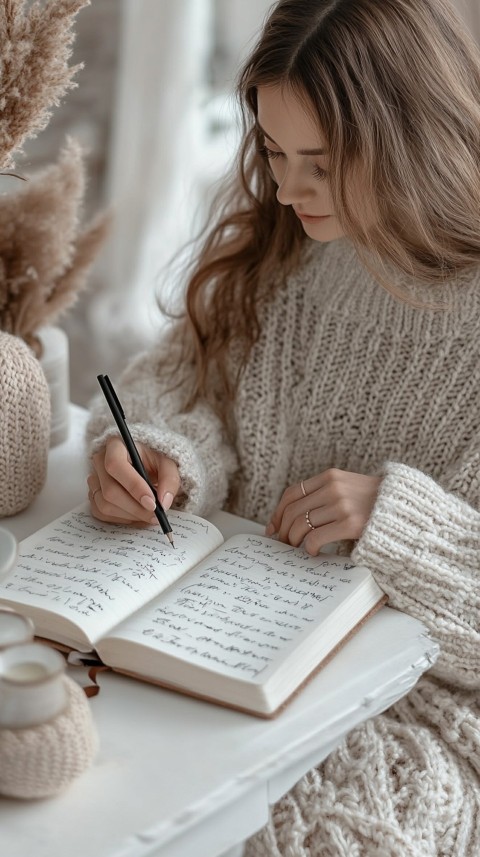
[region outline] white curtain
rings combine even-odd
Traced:
[[[224,171],[236,146],[236,126],[227,92],[232,90],[238,62],[259,27],[271,0],[122,0],[122,39],[112,137],[108,159],[107,199],[115,213],[111,235],[97,269],[100,292],[89,304],[88,325],[95,338],[103,372],[125,363],[129,356],[155,337],[160,321],[154,293],[162,272],[172,255],[193,236],[199,224],[203,202],[213,183]],[[216,51],[221,57],[222,86],[213,79]]]
[[[113,106],[114,121],[108,164],[107,195],[114,217],[110,238],[100,262],[98,279],[104,284],[101,292],[90,304],[90,323],[104,357],[104,365],[113,364],[118,354],[127,356],[152,337],[158,322],[154,294],[158,273],[173,251],[190,236],[189,187],[202,144],[201,107],[205,89],[205,68],[211,47],[212,27],[210,0],[123,0],[122,38],[116,102]]]

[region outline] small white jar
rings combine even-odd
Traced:
[[[49,721],[54,718],[67,706],[67,693],[64,680],[65,664],[64,658],[57,651],[39,643],[25,643],[6,648],[0,652],[0,728],[21,729],[38,725]]]
[[[7,607],[0,607],[0,651],[8,647],[33,641],[34,633],[34,626],[32,621],[27,617]]]
[[[67,439],[69,432],[69,401],[70,395],[69,372],[69,346],[67,334],[60,328],[55,326],[48,326],[40,329],[36,334],[43,345],[43,353],[39,361],[45,375],[50,392],[51,408],[51,422],[50,447],[54,447]]]

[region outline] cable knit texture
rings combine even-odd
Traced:
[[[385,713],[354,729],[335,752],[273,807],[269,824],[247,842],[246,857],[476,857],[480,854],[480,426],[480,270],[430,291],[396,274],[396,283],[416,300],[442,302],[443,310],[417,308],[394,299],[367,274],[349,241],[343,239],[324,245],[308,241],[301,267],[292,277],[279,282],[274,296],[262,312],[261,333],[238,384],[232,415],[235,443],[229,443],[217,418],[204,402],[184,412],[187,366],[175,390],[169,390],[178,345],[173,330],[153,352],[139,356],[124,375],[119,390],[136,438],[173,457],[179,463],[184,491],[180,505],[201,514],[218,505],[259,522],[267,522],[285,487],[332,467],[383,477],[379,495],[368,524],[353,550],[353,561],[368,565],[393,606],[421,619],[441,645],[440,659],[407,696]],[[89,425],[92,452],[101,447],[113,429],[103,403],[97,398]]]
[[[0,729],[0,795],[26,799],[47,797],[56,794],[86,770],[92,762],[98,746],[98,739],[87,698],[82,688],[66,675],[64,679],[68,690],[68,699],[66,709],[48,722],[34,727],[21,729]]]
[[[51,409],[49,388],[39,361],[27,345],[18,337],[0,331],[0,517],[10,516],[26,508],[39,493],[45,482],[50,438]]]

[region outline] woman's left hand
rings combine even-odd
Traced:
[[[380,477],[363,475],[336,469],[329,469],[313,477],[291,486],[285,490],[266,530],[267,535],[277,534],[279,540],[297,547],[305,540],[305,548],[309,554],[316,555],[326,544],[343,540],[355,540],[360,538],[373,509],[381,481]]]

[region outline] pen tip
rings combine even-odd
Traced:
[[[167,537],[172,547],[172,548],[176,549],[175,548],[172,535],[170,531],[168,534],[167,532]]]

